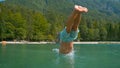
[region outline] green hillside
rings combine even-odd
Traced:
[[[89,12],[85,14],[83,14],[81,23],[80,27],[80,31],[81,31],[79,35],[78,40],[85,41],[120,41],[120,19],[119,21],[120,15],[120,7],[119,9],[120,4],[120,0],[79,0],[6,0],[5,2],[0,4],[0,9],[1,7],[2,12],[0,12],[0,31],[1,35],[0,36],[0,40],[15,40],[13,39],[19,40],[38,41],[55,41],[58,33],[63,29],[65,23],[64,23],[71,12],[75,4],[81,5],[87,7],[89,10]]]
[[[52,11],[66,14],[68,15],[71,11],[74,5],[75,4],[76,4],[88,7],[89,11],[88,15],[93,16],[97,16],[95,15],[100,16],[102,16],[106,18],[106,17],[111,18],[111,17],[115,18],[114,17],[118,19],[120,16],[120,10],[119,5],[120,7],[120,1],[118,0],[103,0],[105,1],[101,0],[28,0],[30,1],[26,0],[11,0],[13,1],[9,0],[6,0],[7,4],[13,4],[18,5],[32,9],[37,10],[43,12],[48,11]]]

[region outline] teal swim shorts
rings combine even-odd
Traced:
[[[79,30],[75,31],[73,30],[69,33],[68,34],[65,27],[60,33],[60,41],[65,42],[71,42],[77,38],[78,36]]]

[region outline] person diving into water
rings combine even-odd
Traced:
[[[59,53],[66,54],[70,53],[71,51],[72,53],[73,47],[73,41],[77,38],[79,31],[78,27],[79,27],[81,16],[82,13],[84,13],[88,12],[88,9],[86,7],[78,6],[80,5],[76,5],[75,4],[74,9],[72,13],[69,17],[66,23],[66,27],[60,32],[60,44]]]

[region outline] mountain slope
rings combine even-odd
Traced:
[[[81,5],[87,7],[89,9],[89,13],[88,14],[90,17],[95,16],[99,18],[100,15],[100,17],[102,16],[104,18],[108,18],[110,19],[111,17],[115,19],[115,20],[119,20],[120,15],[119,11],[120,13],[120,7],[119,9],[120,4],[120,0],[28,0],[30,1],[26,0],[7,0],[6,3],[9,4],[19,5],[25,7],[39,11],[43,12],[44,14],[44,11],[52,11],[65,14],[66,15],[70,14],[71,11],[75,3],[76,4]]]

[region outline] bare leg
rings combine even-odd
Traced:
[[[66,31],[69,33],[71,30],[74,23],[74,19],[77,17],[78,13],[78,11],[74,10],[73,11],[71,15],[68,19],[66,23],[67,24],[66,27]]]
[[[69,33],[71,30],[72,29],[76,31],[77,30],[80,23],[81,13],[83,12],[87,12],[89,10],[87,8],[80,6],[75,5],[74,10],[71,15],[68,19],[67,22],[66,31]]]
[[[73,23],[72,29],[75,31],[77,31],[78,28],[80,23],[81,18],[81,14],[84,12],[87,12],[89,10],[87,8],[80,6],[78,6],[79,10],[79,12],[74,20],[74,25]]]
[[[72,27],[73,30],[76,31],[77,31],[80,23],[81,18],[81,14],[80,12],[74,20],[74,23]]]

